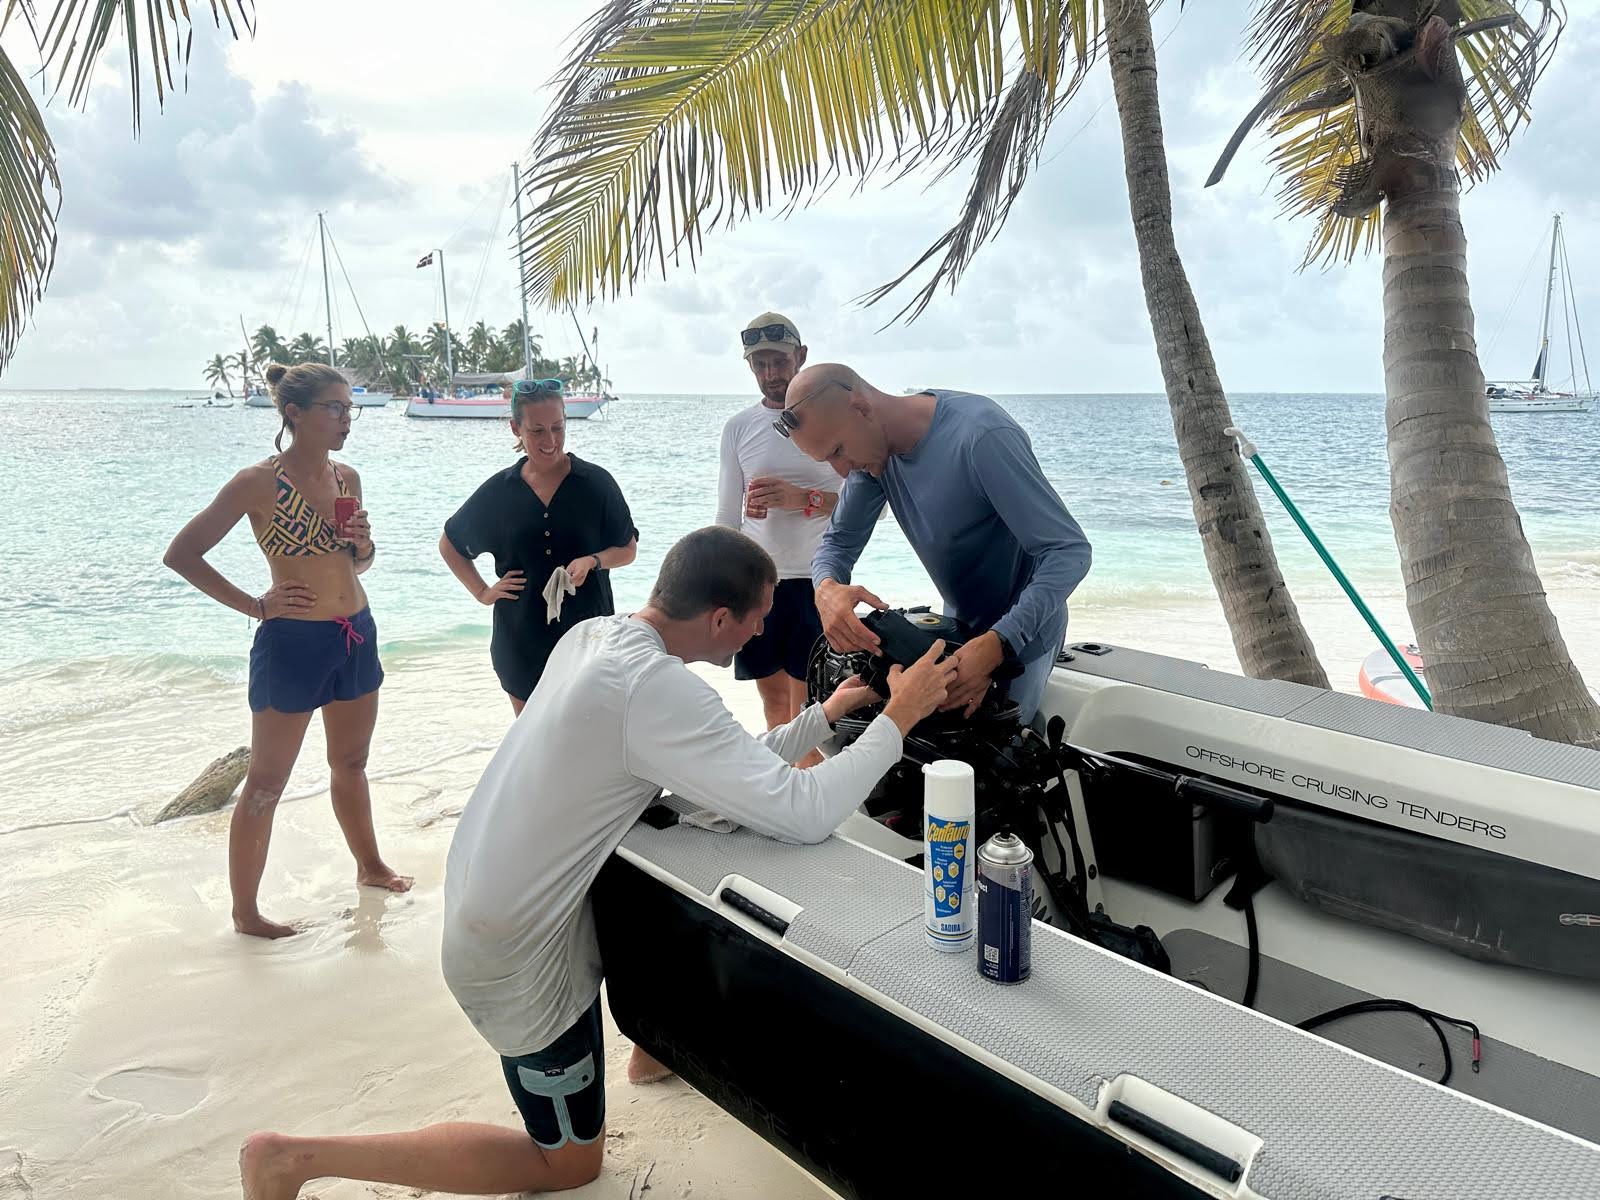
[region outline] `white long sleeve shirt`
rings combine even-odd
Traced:
[[[858,806],[902,753],[899,729],[880,715],[853,745],[809,770],[790,765],[832,735],[820,705],[809,706],[792,722],[757,738],[740,726],[711,686],[666,650],[656,629],[634,617],[618,616],[586,620],[563,636],[523,714],[514,722],[464,809],[447,858],[442,963],[446,982],[473,1024],[498,1052],[511,1058],[543,1049],[576,1020],[598,995],[602,975],[588,892],[605,861],[662,788],[770,837],[804,843],[822,841]]]
[[[743,532],[768,551],[776,563],[780,579],[811,579],[813,557],[830,518],[820,513],[808,518],[800,511],[771,509],[763,519],[745,517],[744,491],[752,479],[764,476],[778,477],[805,490],[838,493],[842,481],[829,465],[816,462],[772,427],[778,413],[759,402],[728,419],[722,431],[716,523]]]

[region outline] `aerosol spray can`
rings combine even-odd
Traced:
[[[960,952],[971,947],[974,940],[973,823],[975,811],[975,776],[970,764],[954,760],[939,760],[924,766],[924,816],[925,924],[929,944],[941,952]]]
[[[1032,876],[1033,853],[1021,840],[1007,830],[990,838],[978,851],[977,866],[979,972],[986,978],[1001,983],[1019,983],[1028,978],[1031,970]]]

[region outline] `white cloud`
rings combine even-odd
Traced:
[[[373,6],[279,0],[261,7],[257,37],[234,47],[197,31],[189,88],[131,139],[124,88],[107,72],[83,114],[52,106],[66,193],[57,276],[5,380],[6,386],[191,386],[209,355],[237,342],[237,316],[290,333],[319,324],[320,288],[300,270],[316,211],[324,209],[370,322],[419,329],[442,315],[435,272],[413,269],[419,254],[446,246],[452,320],[502,325],[518,312],[507,215],[497,209],[508,169],[538,125],[565,43],[593,3],[462,0],[449,9],[398,0],[375,19]],[[749,389],[734,332],[754,313],[773,306],[798,321],[816,358],[849,359],[887,388],[938,383],[995,391],[1158,391],[1160,386],[1130,226],[1116,117],[1102,69],[1058,121],[1039,168],[998,240],[984,248],[954,296],[942,291],[918,323],[879,330],[912,289],[863,312],[856,299],[904,269],[949,226],[967,182],[963,176],[854,191],[849,182],[783,221],[764,215],[709,236],[696,273],[685,265],[580,319],[601,329],[601,357],[620,389],[703,393]],[[1280,219],[1257,141],[1248,142],[1219,188],[1201,187],[1219,149],[1258,91],[1252,72],[1238,57],[1247,0],[1213,0],[1158,11],[1159,60],[1178,240],[1225,383],[1231,390],[1379,390],[1382,317],[1378,262],[1298,273],[1311,222]],[[1571,4],[1574,26],[1536,98],[1535,122],[1507,153],[1504,172],[1465,197],[1481,338],[1486,342],[1553,206],[1567,209],[1571,255],[1580,274],[1600,257],[1600,211],[1588,135],[1590,103],[1581,77],[1597,36],[1581,23],[1588,0]],[[565,315],[534,314],[548,353],[573,354],[577,340]],[[347,292],[339,290],[340,334],[361,331]],[[1523,348],[1509,321],[1502,351],[1520,363]],[[1600,296],[1586,291],[1579,304],[1595,313]]]

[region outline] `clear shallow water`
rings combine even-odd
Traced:
[[[237,469],[270,453],[278,418],[269,409],[175,409],[180,393],[0,393],[0,464],[9,493],[0,607],[0,734],[38,728],[125,696],[242,679],[251,629],[246,619],[207,600],[159,563],[169,539]],[[1094,569],[1074,603],[1080,612],[1165,607],[1211,596],[1163,396],[1002,396],[1032,438],[1042,465],[1094,543]],[[435,549],[442,522],[484,477],[514,460],[511,437],[497,422],[415,422],[397,405],[363,412],[343,454],[361,470],[381,557],[365,581],[388,657],[486,641],[489,611],[472,601],[445,569]],[[1233,396],[1235,416],[1359,587],[1377,597],[1399,595],[1398,568],[1388,519],[1382,397],[1283,394]],[[603,419],[569,425],[568,448],[612,470],[627,496],[642,534],[637,564],[613,575],[619,606],[635,607],[644,600],[661,557],[676,538],[713,518],[720,424],[750,400],[744,397],[628,396]],[[1600,422],[1586,416],[1495,418],[1520,509],[1550,587],[1600,581]],[[935,601],[924,574],[891,519],[882,523],[856,576],[892,602]],[[1332,594],[1334,585],[1272,497],[1257,484],[1296,597]],[[266,569],[243,521],[211,556],[221,571],[250,591],[265,585]]]

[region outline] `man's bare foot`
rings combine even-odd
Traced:
[[[414,877],[399,875],[384,864],[380,863],[373,867],[358,869],[357,883],[361,886],[375,887],[397,893],[409,892],[414,883]]]
[[[644,1085],[659,1082],[669,1078],[673,1075],[673,1071],[649,1055],[640,1046],[634,1046],[627,1068],[628,1080],[635,1085]]]
[[[300,931],[293,926],[268,920],[257,913],[250,916],[233,915],[233,923],[236,930],[241,934],[269,939],[274,939],[292,936]]]
[[[296,1200],[303,1182],[292,1174],[293,1156],[286,1138],[274,1133],[258,1133],[250,1136],[242,1145],[239,1158],[244,1200]]]

